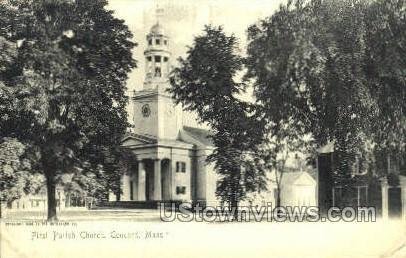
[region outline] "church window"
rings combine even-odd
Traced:
[[[148,45],[150,45],[151,47],[152,43],[152,39],[149,39],[148,41]]]
[[[186,194],[186,187],[184,186],[177,186],[176,189],[176,194]]]
[[[156,43],[155,41],[156,45],[160,45],[160,39],[156,39]]]
[[[148,62],[151,62],[152,61],[152,57],[150,56],[148,56],[147,59]]]
[[[164,45],[167,45],[167,40],[164,40]]]
[[[176,172],[180,172],[185,173],[186,171],[186,163],[184,162],[176,162]]]
[[[168,62],[168,57],[164,57],[164,62]]]
[[[161,56],[155,56],[155,62],[161,62]]]

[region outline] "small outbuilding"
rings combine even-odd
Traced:
[[[282,174],[282,176],[278,175],[281,181],[280,186],[281,196],[280,194],[281,202],[281,206],[307,206],[305,207],[313,206],[317,206],[316,195],[317,187],[317,183],[315,179],[307,172],[301,172],[287,172]],[[268,184],[267,186],[268,190],[260,194],[256,194],[250,198],[253,205],[269,205],[271,202],[273,207],[276,207],[276,203],[278,187],[277,186],[275,176],[275,172],[270,172],[268,176]]]
[[[316,187],[317,183],[309,173],[305,172],[292,172],[283,174],[281,180],[281,206],[304,206],[308,207],[317,205],[316,198]],[[274,187],[276,188],[276,184]]]

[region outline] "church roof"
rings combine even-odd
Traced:
[[[303,171],[304,172],[287,172],[283,173],[282,178],[281,184],[285,186],[294,185],[312,185],[316,183],[315,179],[307,172]],[[275,181],[275,177],[273,172],[270,179]]]
[[[203,145],[208,146],[214,146],[214,145],[210,137],[211,134],[209,130],[198,128],[186,126],[183,126],[183,131],[185,132],[191,137],[199,142]]]
[[[150,135],[146,135],[138,134],[131,132],[126,132],[126,133],[121,141],[123,145],[124,144],[125,146],[125,142],[131,139],[137,139],[140,143],[147,144],[152,144],[157,143],[157,138],[154,136]]]

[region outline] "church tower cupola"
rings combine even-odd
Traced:
[[[159,91],[164,90],[167,85],[168,81],[168,77],[170,70],[170,60],[171,54],[169,50],[169,38],[166,34],[164,29],[159,20],[162,9],[157,9],[157,23],[151,27],[150,31],[146,37],[147,43],[147,47],[144,53],[146,65],[146,73],[144,85],[144,89],[156,89]]]

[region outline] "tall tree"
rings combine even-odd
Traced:
[[[336,168],[337,180],[344,185],[351,185],[351,171],[357,154],[364,160],[368,148],[388,139],[392,144],[397,141],[389,135],[394,134],[404,143],[404,101],[405,91],[404,78],[401,74],[405,71],[404,62],[400,59],[404,38],[400,30],[404,24],[404,1],[379,1],[373,4],[369,1],[352,1],[324,0],[302,1],[290,1],[271,16],[250,27],[248,31],[248,40],[247,77],[254,79],[255,95],[269,122],[275,124],[276,128],[284,121],[295,121],[295,131],[303,135],[310,133],[319,147],[331,141],[335,143],[335,150],[340,158]],[[384,65],[391,59],[383,54],[388,44],[399,57],[393,60],[394,66]],[[397,36],[392,35],[389,41],[373,39],[381,36],[384,29],[390,38],[389,30],[394,29],[401,34]],[[391,125],[389,133],[379,126],[384,121]],[[381,25],[381,17],[391,17]],[[385,140],[376,141],[376,135],[381,135]],[[395,70],[395,75],[389,75],[391,69]],[[376,5],[380,6],[372,10],[371,6]],[[370,26],[375,23],[375,30]]]
[[[195,37],[193,46],[188,49],[186,59],[179,58],[180,67],[174,69],[170,80],[172,85],[170,91],[178,104],[182,104],[186,110],[196,112],[201,121],[209,124],[213,133],[211,137],[215,146],[215,150],[208,158],[208,162],[214,162],[216,170],[220,178],[217,184],[216,195],[231,208],[237,208],[239,202],[245,198],[247,192],[263,189],[265,185],[264,172],[255,168],[257,159],[254,155],[256,146],[260,143],[263,135],[260,125],[261,121],[254,111],[253,105],[239,99],[238,95],[245,91],[246,84],[236,81],[236,75],[243,67],[243,58],[238,54],[237,39],[234,35],[227,36],[221,27],[205,26],[203,35]]]
[[[14,0],[0,2],[0,35],[17,46],[16,58],[1,73],[1,79],[6,89],[1,97],[10,104],[2,114],[0,129],[1,136],[11,136],[37,149],[40,154],[38,170],[43,171],[46,178],[48,201],[48,220],[56,219],[55,185],[59,174],[72,172],[75,167],[80,167],[86,162],[93,164],[100,162],[100,150],[109,146],[117,146],[128,125],[126,109],[127,100],[125,83],[129,72],[135,65],[131,52],[136,43],[131,42],[132,35],[123,21],[114,17],[112,11],[106,9],[107,1],[103,0],[90,1],[80,0],[75,1],[65,0]]]
[[[404,57],[406,54],[406,1],[398,0],[384,1],[380,0],[372,3],[369,7],[365,15],[366,24],[368,29],[366,34],[367,48],[366,71],[371,81],[371,91],[378,104],[377,118],[374,124],[375,129],[374,135],[375,150],[377,154],[376,158],[386,165],[384,166],[378,166],[380,171],[386,171],[388,156],[392,156],[399,161],[403,161],[403,167],[400,171],[406,175],[406,71],[406,61]]]

